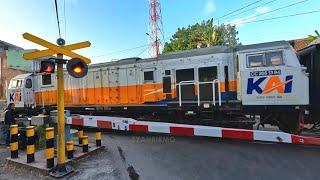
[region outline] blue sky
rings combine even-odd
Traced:
[[[147,58],[148,54],[145,47],[138,48],[130,51],[118,53],[111,53],[118,51],[148,44],[148,37],[145,32],[148,32],[149,10],[148,0],[65,0],[65,4],[66,24],[64,16],[64,0],[58,0],[62,37],[66,38],[67,44],[81,41],[88,40],[92,43],[91,47],[83,50],[79,50],[80,53],[91,58],[94,63],[109,61],[113,59],[116,59],[140,55]],[[320,30],[319,13],[310,14],[306,15],[255,23],[243,23],[242,19],[247,19],[245,22],[253,21],[315,10],[320,10],[320,5],[319,0],[307,0],[297,5],[250,19],[249,18],[303,0],[276,0],[266,5],[232,17],[220,19],[215,23],[235,23],[239,32],[240,43],[247,44],[278,40],[285,40],[305,37],[309,34],[313,34],[316,29]],[[0,39],[25,48],[32,48],[43,49],[43,48],[28,42],[22,38],[22,32],[28,32],[53,42],[57,39],[58,33],[53,0],[0,0],[0,15],[1,19],[0,28]],[[169,39],[179,27],[183,27],[212,18],[220,17],[232,11],[256,1],[257,0],[160,0],[162,12],[164,35],[165,39]],[[266,3],[271,0],[262,0],[248,9]]]

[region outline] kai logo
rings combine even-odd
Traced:
[[[286,76],[285,81],[281,81],[280,76],[278,75],[274,76],[264,77],[260,77],[257,79],[255,81],[253,77],[248,79],[247,94],[253,94],[254,90],[255,91],[259,94],[267,94],[275,91],[276,92],[281,94],[284,93],[291,93],[292,91],[292,89],[293,75],[290,75]],[[267,81],[264,87],[261,87],[262,82],[265,82],[263,81]]]
[[[22,100],[21,92],[12,92],[14,93],[10,93],[9,96],[9,101],[12,102],[18,102]]]

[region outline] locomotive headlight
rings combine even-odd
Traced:
[[[87,75],[88,69],[88,68],[87,64],[86,64],[79,59],[78,58],[74,58],[74,59],[69,60],[67,64],[67,70],[69,74],[73,77],[77,78],[81,78]]]

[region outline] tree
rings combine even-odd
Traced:
[[[315,40],[319,38],[320,38],[320,35],[318,31],[316,29],[315,31],[315,35],[308,35],[307,39],[308,43],[310,43]]]
[[[197,48],[208,47],[218,45],[228,45],[233,47],[238,44],[238,40],[237,35],[238,33],[235,26],[222,24],[219,26],[215,26],[212,19],[206,21],[202,21],[201,23],[197,23],[191,26],[190,25],[186,28],[178,28],[177,32],[173,35],[169,42],[166,42],[164,46],[163,53],[173,52],[177,51],[193,49]]]

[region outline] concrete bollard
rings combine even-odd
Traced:
[[[11,125],[10,128],[10,145],[11,157],[12,159],[17,158],[18,158],[18,126],[16,123],[15,125]]]
[[[86,151],[87,153],[89,148],[88,145],[89,141],[88,140],[88,136],[83,136],[82,139],[83,146],[83,150],[84,154]]]
[[[101,146],[101,132],[99,131],[95,133],[96,145],[96,146],[100,147],[98,146]]]
[[[80,146],[83,142],[82,141],[82,137],[84,136],[83,127],[79,127],[78,132],[78,136],[79,144]]]
[[[26,128],[27,144],[27,163],[31,163],[35,161],[34,152],[35,154],[35,127],[33,126],[29,126]]]
[[[54,166],[54,128],[46,128],[46,164],[47,168],[53,168]]]
[[[68,159],[72,159],[74,156],[73,157],[74,151],[74,141],[68,141],[67,144],[67,148],[66,146],[67,150],[67,157]]]

